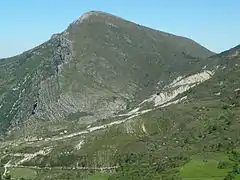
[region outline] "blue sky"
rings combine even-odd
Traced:
[[[54,33],[63,31],[70,23],[78,18],[85,12],[91,10],[98,10],[103,11],[117,15],[131,21],[157,29],[188,37],[193,39],[213,51],[218,52],[228,49],[240,43],[240,12],[239,10],[240,4],[239,0],[188,0],[125,0],[118,1],[112,0],[89,0],[85,1],[81,0],[0,0],[0,57],[6,57],[15,55],[42,43],[48,39]]]

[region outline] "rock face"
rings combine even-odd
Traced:
[[[179,76],[183,76],[200,71],[202,67],[202,59],[214,54],[192,40],[186,38],[158,31],[141,26],[112,15],[101,12],[92,11],[87,13],[71,24],[66,30],[61,33],[53,35],[48,41],[37,47],[12,58],[0,60],[0,132],[6,132],[6,130],[20,128],[21,124],[31,119],[48,121],[75,120],[86,122],[90,122],[110,117],[135,106],[166,85]],[[176,83],[185,83],[181,81]]]
[[[214,72],[210,71],[204,71],[199,73],[183,78],[184,77],[179,77],[175,79],[172,83],[163,88],[163,92],[152,95],[151,97],[143,101],[140,105],[145,103],[148,102],[154,102],[154,106],[165,105],[163,104],[168,103],[176,97],[181,94],[185,92],[191,88],[205,81],[210,79],[214,74]]]

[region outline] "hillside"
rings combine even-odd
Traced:
[[[239,79],[240,55],[240,45],[219,54],[214,54],[195,42],[186,38],[150,29],[109,14],[94,11],[86,13],[68,27],[64,32],[54,35],[44,44],[20,55],[0,61],[1,92],[0,121],[2,129],[8,130],[0,144],[0,165],[4,174],[10,173],[14,178],[37,179],[58,179],[137,180],[182,179],[186,180],[213,179],[240,179],[239,125],[240,117],[240,83]]]

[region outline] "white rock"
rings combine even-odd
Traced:
[[[240,91],[240,88],[238,88],[234,90],[235,92]]]
[[[221,95],[221,93],[219,92],[214,94],[217,96]]]

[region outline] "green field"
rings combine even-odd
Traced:
[[[218,152],[214,153],[206,153],[193,156],[192,156],[190,161],[182,166],[168,171],[162,174],[163,179],[167,179],[172,178],[172,179],[193,180],[223,180],[226,176],[227,178],[228,174],[232,172],[235,163],[235,159],[234,161],[230,160],[229,156],[230,154],[225,153],[221,152]],[[236,175],[235,174],[234,179],[240,179],[240,175]]]
[[[226,156],[225,157],[223,153],[221,158],[221,154],[216,154],[216,156],[212,155],[214,156],[205,158],[201,156],[194,156],[191,161],[180,168],[180,176],[183,178],[216,178],[225,177],[227,174],[231,169],[222,169],[218,168],[218,164],[222,161],[226,161],[230,163]]]
[[[214,160],[207,160],[207,162],[202,161],[204,160],[195,159],[193,160],[192,160],[181,168],[180,169],[180,176],[183,178],[200,178],[219,177],[223,177],[226,175],[227,175],[228,170],[226,169],[221,169],[217,168],[217,166],[219,162]]]

